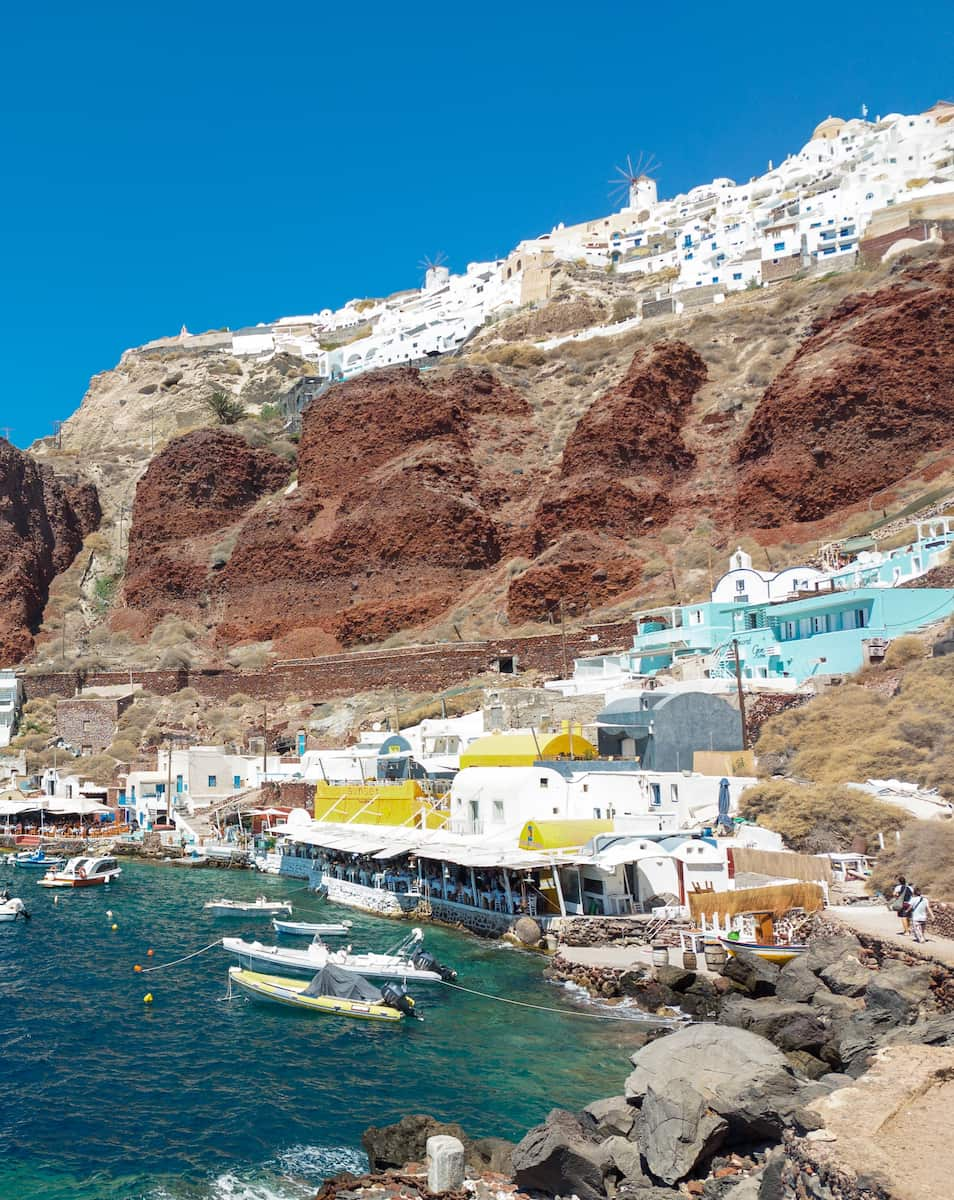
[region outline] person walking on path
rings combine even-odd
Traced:
[[[927,896],[921,894],[920,888],[914,887],[911,901],[911,914],[910,919],[913,924],[914,938],[916,942],[924,942],[928,940],[925,935],[927,920],[934,915],[929,903]]]
[[[911,902],[914,890],[903,875],[899,875],[893,893],[893,899],[890,906],[898,915],[901,922],[901,935],[911,934]]]

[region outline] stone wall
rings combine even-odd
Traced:
[[[574,947],[613,946],[637,946],[647,944],[650,939],[648,933],[649,921],[631,918],[579,917],[561,917],[555,923],[555,930],[563,945]]]
[[[204,697],[220,700],[239,692],[261,699],[282,700],[289,695],[327,697],[349,695],[357,692],[398,688],[417,693],[437,692],[487,673],[499,671],[501,661],[514,660],[516,671],[535,670],[555,677],[562,674],[563,640],[559,633],[529,637],[504,638],[479,642],[444,643],[389,650],[363,651],[276,663],[260,671],[216,670],[134,670],[88,672],[38,672],[22,676],[26,700],[54,695],[71,697],[82,688],[122,685],[131,682],[157,695],[168,695],[192,686]],[[629,647],[635,630],[631,620],[610,624],[593,624],[566,635],[566,658],[612,653]]]
[[[56,733],[80,753],[95,755],[102,753],[113,742],[119,715],[132,703],[132,697],[108,698],[85,697],[60,700],[56,707]]]

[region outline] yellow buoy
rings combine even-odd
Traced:
[[[111,930],[114,931],[118,930],[118,924],[115,923],[111,925]]]
[[[153,996],[151,992],[145,994],[143,998],[143,1002],[150,1005],[153,1001]]]

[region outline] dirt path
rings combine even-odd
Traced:
[[[914,956],[940,961],[946,965],[954,967],[954,940],[938,937],[931,933],[929,924],[927,942],[923,945],[916,943],[912,936],[900,935],[900,922],[896,915],[884,905],[851,905],[840,907],[832,907],[825,910],[825,915],[841,922],[857,932],[876,936]]]

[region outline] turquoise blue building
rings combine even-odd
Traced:
[[[954,615],[954,588],[894,588],[881,586],[810,593],[784,602],[740,603],[710,602],[653,609],[636,614],[637,630],[631,651],[615,657],[619,671],[634,675],[653,675],[662,671],[686,678],[728,678],[735,673],[734,643],[738,643],[741,672],[745,679],[790,679],[799,683],[814,676],[855,672],[867,661],[879,661],[890,640]],[[587,673],[609,666],[610,660],[580,660],[576,671]]]

